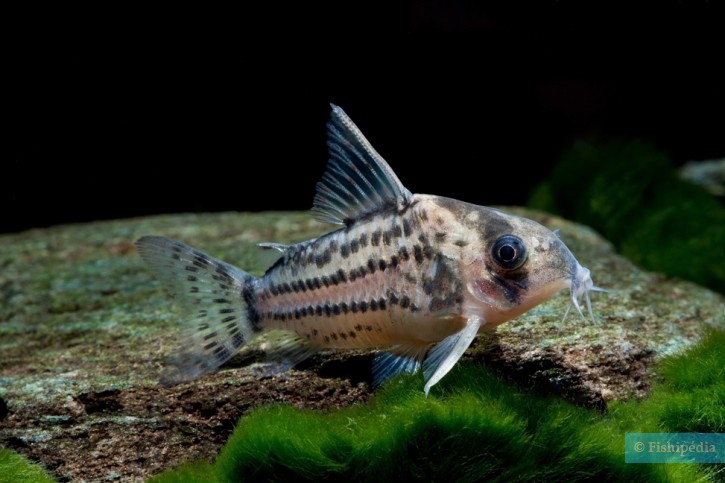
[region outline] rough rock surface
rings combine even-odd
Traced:
[[[273,262],[272,253],[254,247],[259,241],[296,242],[322,234],[328,229],[301,213],[176,215],[56,227],[0,236],[0,444],[44,464],[61,480],[140,480],[190,459],[213,459],[240,417],[255,406],[277,403],[327,410],[362,402],[370,396],[371,355],[366,352],[324,352],[287,373],[269,377],[258,363],[262,355],[253,348],[243,351],[218,372],[195,382],[168,388],[157,385],[158,376],[173,345],[177,312],[166,294],[137,257],[132,242],[144,234],[160,234],[182,240],[259,276]],[[661,356],[682,350],[697,341],[707,326],[725,328],[724,297],[693,284],[643,272],[613,252],[611,245],[587,228],[544,214],[514,208],[507,210],[561,230],[561,236],[582,264],[591,269],[596,284],[617,292],[594,295],[595,322],[582,320],[576,312],[561,320],[569,299],[563,294],[478,339],[463,360],[487,364],[520,381],[584,405],[603,408],[607,400],[645,396],[654,377],[651,366]]]

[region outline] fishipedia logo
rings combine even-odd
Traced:
[[[625,463],[725,463],[725,433],[625,433]]]

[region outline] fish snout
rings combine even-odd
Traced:
[[[594,286],[591,276],[590,270],[582,266],[577,261],[576,267],[571,280],[571,290],[573,298],[578,299],[583,295],[587,294]]]
[[[592,321],[596,322],[592,309],[591,303],[590,292],[595,291],[606,291],[595,286],[591,277],[590,270],[582,266],[574,259],[572,270],[570,282],[571,302],[562,319],[562,323],[566,318],[572,305],[574,306],[582,318],[586,319],[579,301],[583,296],[588,313]]]

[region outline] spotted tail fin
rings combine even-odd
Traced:
[[[154,273],[176,297],[184,312],[182,322],[185,331],[179,353],[172,358],[170,370],[162,377],[162,383],[173,384],[192,380],[212,371],[229,359],[260,330],[258,325],[259,319],[255,306],[253,285],[256,279],[243,271],[203,253],[180,242],[159,236],[144,236],[135,243],[140,255]]]

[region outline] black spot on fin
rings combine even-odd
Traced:
[[[376,354],[373,364],[373,387],[377,387],[401,373],[415,373],[420,369],[422,361],[428,349],[428,346],[398,346],[392,349],[393,352],[383,352]]]
[[[168,385],[189,381],[212,371],[224,363],[261,330],[255,305],[253,285],[255,279],[244,271],[209,256],[202,252],[177,241],[157,236],[145,236],[136,242],[138,252],[152,271],[176,297],[184,312],[181,322],[182,332],[177,353],[171,358],[170,365],[161,382]]]
[[[386,161],[379,155],[357,127],[339,106],[332,105],[331,120],[327,123],[329,159],[326,171],[318,184],[312,211],[319,221],[348,225],[369,214],[390,209],[401,211],[410,204],[412,195],[401,183]]]

